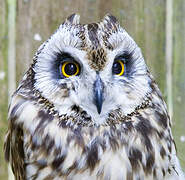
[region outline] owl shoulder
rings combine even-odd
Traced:
[[[5,137],[4,148],[5,159],[11,164],[12,170],[16,179],[17,180],[21,180],[26,179],[25,172],[24,152],[23,145],[24,142],[23,141],[24,135],[23,130],[21,124],[16,124],[17,117],[16,114],[16,109],[17,109],[19,105],[18,101],[15,101],[10,104],[9,110],[9,114],[8,121],[9,121],[8,130]]]
[[[38,113],[37,112],[39,107],[33,102],[18,94],[14,94],[11,101],[8,112],[8,129],[5,137],[4,148],[4,153],[6,161],[10,163],[12,168],[12,170],[15,176],[16,180],[22,180],[26,179],[26,159],[24,151],[24,143],[25,133],[27,129],[32,127],[34,118],[36,117]]]

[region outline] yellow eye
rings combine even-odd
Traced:
[[[78,75],[80,70],[79,65],[75,62],[64,62],[61,67],[61,72],[63,76],[68,78],[69,77]]]
[[[120,76],[122,76],[124,73],[124,65],[123,61],[119,60],[118,60],[114,62],[113,65],[112,70],[113,74]]]

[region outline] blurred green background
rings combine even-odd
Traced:
[[[156,80],[168,105],[172,117],[173,129],[173,135],[177,144],[178,156],[185,172],[185,81],[185,0],[74,0],[13,0],[0,0],[0,180],[7,180],[7,168],[3,156],[3,147],[4,135],[7,128],[7,112],[9,95],[13,91],[32,60],[34,53],[42,42],[46,40],[64,20],[69,15],[75,12],[81,14],[81,23],[88,23],[98,21],[107,13],[111,13],[117,17],[121,24],[134,39],[141,48],[148,66]]]

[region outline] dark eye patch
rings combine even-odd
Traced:
[[[128,76],[127,77],[131,74],[132,70],[132,66],[133,62],[132,53],[127,52],[123,52],[123,54],[121,54],[115,57],[114,63],[115,62],[119,60],[121,60],[124,64],[124,69],[125,67],[124,72],[124,76]]]
[[[125,64],[131,59],[132,55],[131,53],[125,52],[124,53],[115,57],[115,60],[122,59],[124,61],[124,65]]]
[[[62,54],[58,54],[56,60],[60,62],[58,63],[62,63],[69,60],[71,61],[75,61],[74,57],[73,57],[68,53],[60,53]]]
[[[56,59],[56,68],[60,70],[58,72],[60,80],[62,77],[62,79],[64,78],[68,78],[72,76],[76,76],[80,74],[81,67],[79,63],[76,61],[74,57],[73,57],[68,53],[60,53],[62,54],[57,54]]]
[[[59,53],[56,53],[52,58],[53,62],[51,68],[50,66],[50,70],[52,73],[52,78],[55,79],[62,79],[60,78],[64,79],[63,78],[61,75],[60,68],[61,64],[65,62],[70,60],[71,61],[75,61],[74,57],[73,57],[68,53],[63,52]]]

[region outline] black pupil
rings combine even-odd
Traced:
[[[68,63],[65,67],[64,69],[66,74],[69,75],[73,75],[77,72],[77,68],[75,64],[71,63]]]
[[[122,67],[120,63],[119,62],[115,62],[113,65],[113,74],[120,74],[122,70]]]

